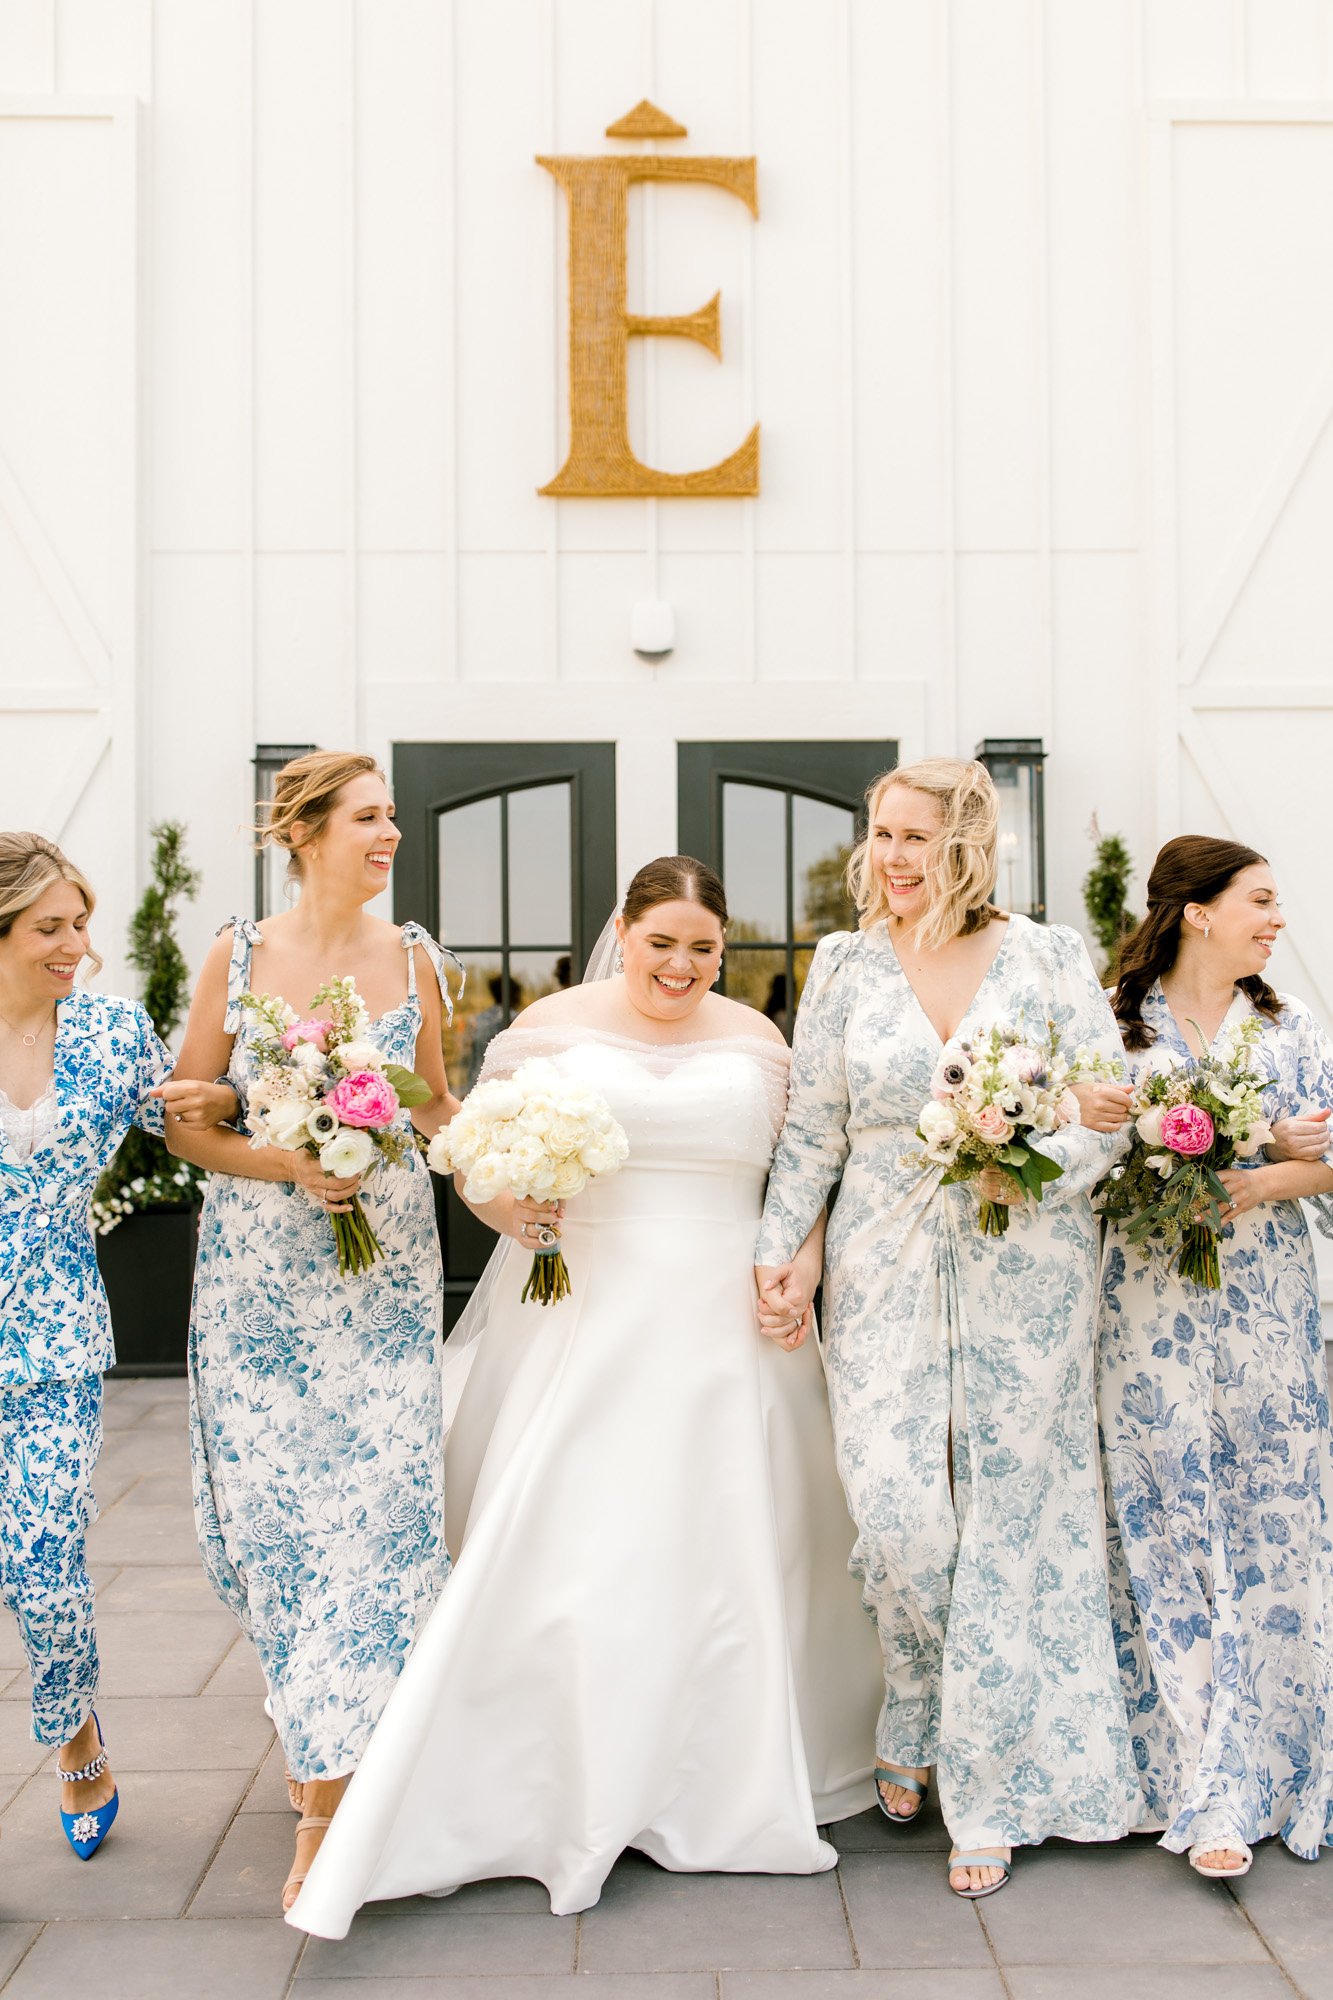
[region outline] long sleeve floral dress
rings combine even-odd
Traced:
[[[1333,1719],[1329,1622],[1333,1593],[1329,1529],[1333,1484],[1326,1368],[1317,1276],[1302,1202],[1258,1204],[1224,1230],[1219,1291],[1182,1281],[1162,1254],[1141,1255],[1117,1224],[1109,1228],[1103,1260],[1099,1333],[1099,1400],[1112,1508],[1112,1601],[1133,1741],[1149,1822],[1166,1827],[1162,1845],[1172,1851],[1277,1835],[1299,1856],[1316,1859],[1333,1819]],[[1264,1106],[1270,1120],[1333,1104],[1333,1045],[1305,1006],[1285,996],[1279,1020],[1264,1019],[1257,1054],[1270,1079]],[[1141,1014],[1158,1039],[1128,1059],[1136,1074],[1148,1063],[1185,1062],[1191,1054],[1157,984],[1146,996]],[[1253,1009],[1239,992],[1219,1036]],[[1313,1205],[1330,1234],[1333,1203],[1323,1196]]]
[[[1071,1127],[1042,1144],[1064,1169],[1039,1206],[1015,1207],[1003,1238],[981,1235],[975,1188],[941,1185],[941,1169],[923,1166],[914,1133],[942,1047],[901,968],[886,926],[826,938],[816,952],[797,1019],[790,1106],[769,1186],[757,1260],[781,1263],[797,1249],[841,1173],[827,1236],[825,1352],[839,1468],[858,1534],[851,1564],[880,1635],[886,1690],[876,1738],[880,1760],[901,1767],[935,1766],[942,1813],[959,1848],[1035,1844],[1052,1835],[1085,1841],[1119,1838],[1129,1827],[1138,1796],[1112,1640],[1093,1388],[1096,1239],[1089,1194],[1121,1142]],[[1013,916],[959,1032],[1005,1023],[1044,1033],[1051,1021],[1067,1045],[1119,1052],[1114,1021],[1077,932]]]
[[[289,1770],[298,1780],[343,1776],[355,1768],[409,1651],[449,1574],[444,1538],[441,1403],[442,1277],[430,1177],[422,1157],[411,1147],[401,1165],[378,1170],[363,1188],[362,1202],[385,1255],[363,1275],[339,1276],[331,1223],[298,1186],[221,1173],[211,1177],[201,1216],[190,1343],[191,1425],[196,1524],[204,1566],[215,1589],[255,1643]],[[259,929],[242,919],[234,925],[226,1024],[235,1037],[228,1076],[243,1098],[256,1071],[249,1047],[254,1018],[239,1010]],[[368,1030],[389,1060],[411,1067],[421,1019],[411,946],[421,943],[435,963],[440,950],[417,925],[405,925],[410,992]]]

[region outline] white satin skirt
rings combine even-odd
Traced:
[[[519,1303],[529,1257],[510,1243],[449,1444],[445,1474],[453,1573],[409,1659],[288,1921],[312,1934],[340,1939],[365,1901],[452,1890],[470,1880],[524,1875],[544,1882],[557,1915],[593,1906],[620,1851],[633,1846],[668,1869],[813,1873],[837,1862],[817,1827],[873,1805],[874,1726],[883,1691],[878,1643],[846,1565],[855,1538],[836,1473],[821,1360],[814,1344],[788,1354],[755,1332],[751,1271],[762,1175],[636,1169],[591,1188],[564,1227],[574,1297],[551,1309]]]

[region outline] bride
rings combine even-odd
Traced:
[[[771,1022],[710,990],[719,975],[727,915],[722,884],[701,862],[670,856],[638,871],[616,920],[616,975],[540,999],[487,1048],[484,1077],[508,1075],[525,1059],[545,1055],[605,1098],[630,1139],[629,1164],[557,1210],[505,1196],[476,1210],[503,1238],[468,1317],[446,1347],[446,1407],[471,1363],[447,1449],[448,1541],[457,1565],[403,1672],[288,1921],[320,1937],[341,1938],[363,1901],[450,1890],[476,1879],[528,1875],[545,1883],[556,1915],[590,1908],[621,1850],[634,1846],[668,1869],[814,1873],[836,1865],[817,1827],[869,1807],[880,1676],[877,1645],[846,1567],[854,1536],[837,1478],[819,1352],[795,1322],[785,1344],[758,1337],[751,1266],[768,1170],[786,1099],[789,1053]],[[519,1302],[537,1228],[558,1219],[574,1293],[549,1309]],[[817,1283],[820,1241],[804,1248]]]

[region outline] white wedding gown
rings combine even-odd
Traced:
[[[457,1564],[406,1665],[288,1921],[312,1934],[339,1939],[366,1900],[450,1891],[469,1880],[520,1875],[542,1880],[558,1915],[591,1907],[621,1850],[634,1846],[668,1869],[812,1873],[836,1864],[817,1826],[873,1805],[874,1724],[883,1690],[878,1645],[846,1567],[854,1536],[838,1481],[820,1357],[812,1341],[792,1354],[759,1337],[752,1312],[752,1254],[787,1076],[787,1052],[758,1038],[660,1048],[592,1030],[510,1029],[490,1046],[485,1075],[506,1074],[530,1055],[545,1054],[608,1100],[631,1142],[628,1166],[569,1203],[563,1236],[574,1296],[553,1308],[519,1303],[530,1256],[512,1240],[504,1252],[446,1454],[447,1536]]]

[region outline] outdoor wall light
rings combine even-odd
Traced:
[[[674,611],[670,603],[656,598],[638,600],[631,609],[631,640],[634,651],[643,659],[654,661],[671,653],[674,646]]]
[[[1043,771],[1045,753],[1041,739],[984,739],[976,748],[975,757],[988,769],[1000,798],[999,866],[996,893],[1001,906],[1046,921],[1044,792]]]

